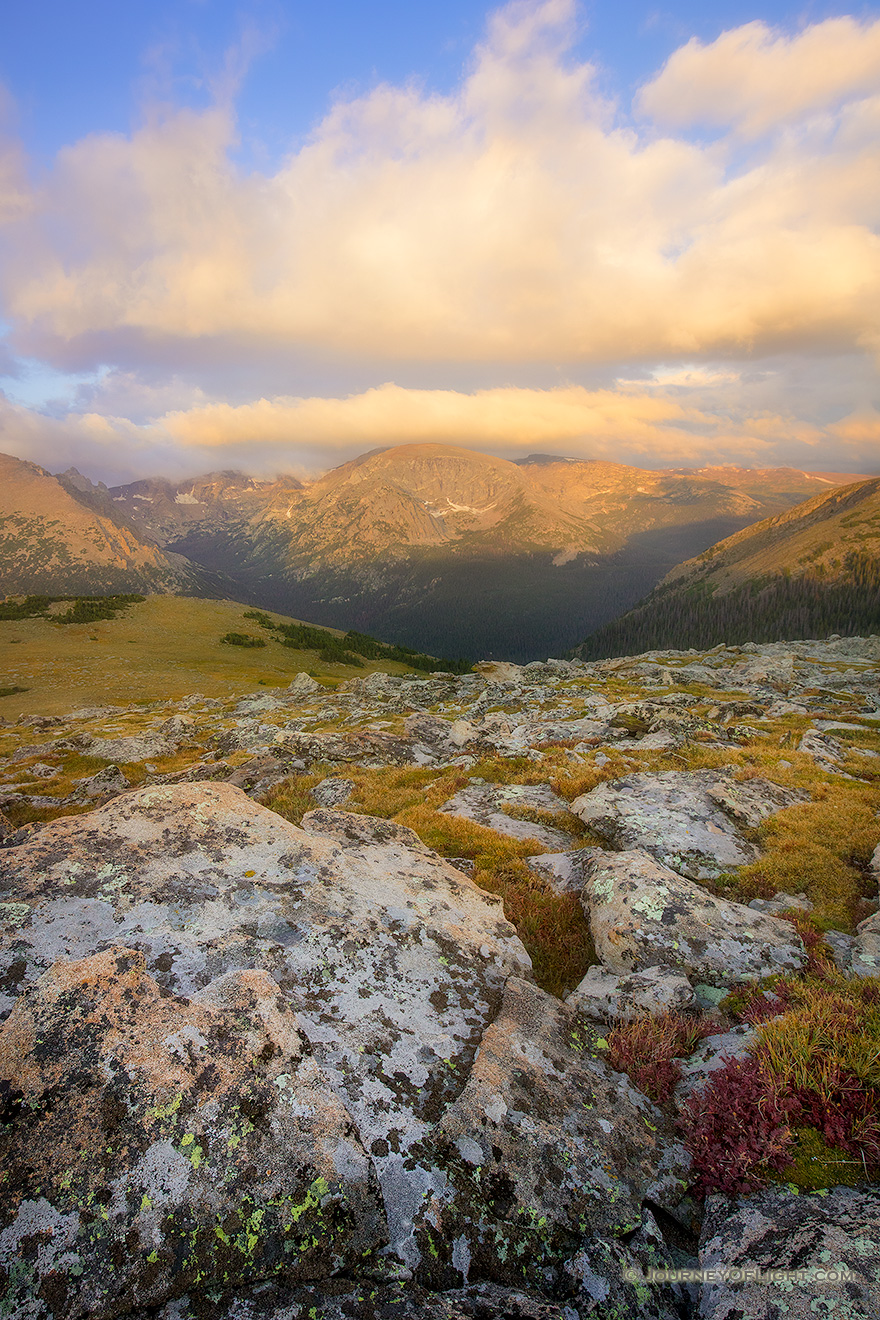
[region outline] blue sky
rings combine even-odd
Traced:
[[[213,465],[316,470],[378,443],[440,438],[514,455],[525,446],[655,465],[716,461],[880,471],[877,280],[880,7],[833,4],[576,3],[572,0],[518,0],[506,7],[447,0],[444,5],[238,2],[227,0],[90,0],[86,5],[37,0],[6,8],[0,57],[5,160],[0,183],[0,447],[54,467],[72,460],[110,478],[157,470],[193,471]]]

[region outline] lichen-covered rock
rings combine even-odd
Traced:
[[[613,1314],[612,1305],[628,1316],[657,1314],[640,1308],[638,1295],[622,1274],[639,1259],[626,1248],[631,1236],[652,1227],[642,1202],[674,1204],[681,1196],[680,1176],[687,1171],[688,1161],[659,1111],[589,1049],[589,1038],[578,1015],[529,983],[510,978],[499,1015],[485,1034],[465,1088],[443,1116],[420,1156],[443,1171],[443,1179],[417,1216],[416,1238],[421,1248],[420,1277],[439,1287],[458,1286],[472,1276],[508,1285],[520,1281],[558,1297],[570,1297],[579,1314]],[[657,1263],[665,1257],[659,1237],[653,1248]]]
[[[674,1093],[675,1102],[680,1108],[689,1097],[704,1087],[714,1073],[720,1070],[732,1059],[741,1059],[749,1055],[757,1033],[754,1027],[744,1024],[738,1024],[726,1031],[713,1034],[702,1039],[693,1054],[681,1062],[681,1076]]]
[[[320,807],[329,808],[335,808],[343,806],[351,797],[355,789],[354,780],[338,777],[330,777],[322,780],[310,790],[310,795]]]
[[[67,800],[70,804],[87,802],[93,799],[118,795],[128,790],[131,786],[130,782],[117,765],[110,765],[99,771],[94,775],[81,781],[76,789]]]
[[[849,969],[853,975],[864,976],[880,976],[880,913],[874,913],[859,924],[856,929],[856,936],[851,949],[851,957]]]
[[[355,1282],[346,1277],[297,1288],[261,1285],[230,1293],[178,1300],[157,1311],[137,1311],[124,1320],[577,1320],[577,1313],[566,1303],[556,1303],[524,1287],[509,1288],[483,1282],[439,1293],[409,1281],[385,1282],[370,1278]],[[641,1320],[635,1313],[626,1320]]]
[[[349,1116],[316,1061],[281,990],[264,971],[232,971],[187,1000],[162,994],[141,953],[115,948],[77,962],[58,962],[17,1004],[0,1032],[0,1077],[8,1085],[0,1148],[4,1184],[0,1216],[0,1284],[7,1320],[101,1320],[137,1306],[152,1306],[197,1285],[209,1289],[274,1277],[295,1281],[323,1277],[359,1263],[386,1240],[383,1209],[375,1173]]]
[[[705,889],[659,863],[645,851],[634,850],[620,853],[595,854],[588,864],[588,879],[581,893],[581,902],[589,920],[596,952],[605,966],[623,975],[655,966],[677,969],[691,979],[720,987],[780,972],[797,970],[804,961],[803,945],[790,923],[709,894]]]
[[[0,850],[0,913],[6,925],[0,943],[0,971],[7,1012],[17,994],[60,957],[80,957],[118,944],[143,950],[151,976],[172,993],[191,996],[228,969],[247,967],[266,969],[292,1004],[317,1058],[350,1111],[378,1170],[389,1215],[402,1238],[424,1190],[421,1173],[409,1175],[406,1153],[459,1091],[485,1028],[494,1017],[509,974],[530,975],[529,957],[504,915],[500,898],[482,891],[398,824],[344,813],[316,812],[335,833],[306,833],[223,783],[139,789],[92,813],[53,822],[19,847]]]
[[[754,827],[782,808],[807,799],[807,795],[781,787],[763,779],[737,781],[731,772],[719,771],[636,773],[598,786],[572,803],[571,810],[602,838],[618,849],[644,849],[665,865],[694,879],[712,878],[729,869],[754,861],[758,855],[756,847],[744,838],[740,826]]]
[[[516,817],[514,813],[518,810],[556,813],[569,811],[569,804],[546,785],[490,784],[471,784],[456,794],[439,808],[441,812],[474,822],[516,839],[533,839],[549,850],[568,849],[571,844],[573,835],[552,824]]]
[[[586,882],[586,866],[593,854],[604,851],[597,847],[587,846],[582,848],[531,856],[526,859],[526,865],[546,882],[554,892],[560,895],[579,894]]]
[[[666,1012],[691,1012],[697,1007],[694,992],[687,978],[667,967],[647,967],[642,971],[623,976],[614,975],[604,967],[594,965],[590,967],[581,982],[566,998],[566,1005],[594,1019],[607,1022],[626,1021],[640,1015],[649,1014],[654,1015]]]
[[[699,1314],[701,1320],[815,1320],[815,1316],[832,1316],[839,1320],[875,1320],[880,1313],[880,1189],[839,1187],[818,1195],[794,1195],[783,1189],[769,1189],[735,1201],[719,1196],[708,1197],[700,1249],[700,1267],[719,1271],[720,1277],[703,1285]],[[736,1271],[787,1271],[795,1277],[777,1279],[738,1277]]]

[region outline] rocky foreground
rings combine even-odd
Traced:
[[[880,1315],[880,1206],[866,1109],[857,1175],[808,1185],[777,1178],[743,1191],[730,1169],[712,1190],[683,1121],[720,1070],[756,1070],[765,1029],[820,966],[827,985],[857,988],[870,1015],[880,957],[880,637],[658,653],[609,661],[485,665],[474,675],[401,678],[378,673],[333,689],[308,675],[232,704],[208,699],[27,717],[4,727],[0,867],[0,1262],[3,1316],[16,1320],[289,1320],[393,1317],[654,1320],[831,1315],[866,1320]],[[563,1000],[542,987],[532,958],[544,934],[506,919],[503,874],[517,864],[549,912],[580,911],[572,963],[581,969]],[[616,1067],[614,1027],[669,1013],[698,1027],[668,1093],[655,1103]],[[735,1022],[731,994],[770,978],[760,1014]],[[699,1283],[653,1275],[701,1266],[718,1274]],[[754,1269],[801,1271],[782,1281],[755,1280]],[[496,858],[497,893],[480,886]],[[834,817],[852,840],[834,845]]]

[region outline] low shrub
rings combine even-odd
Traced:
[[[850,1181],[871,1181],[880,1173],[880,980],[873,978],[844,979],[822,959],[817,960],[818,971],[798,977],[778,977],[729,995],[722,1007],[758,1027],[751,1059],[730,1062],[709,1080],[703,1090],[687,1102],[682,1117],[683,1134],[697,1173],[697,1190],[736,1193],[751,1190],[771,1177],[787,1180],[804,1189],[833,1185],[839,1172],[846,1172]]]
[[[235,632],[229,632],[220,638],[220,643],[233,646],[248,648],[264,648],[267,644],[265,640],[248,634]]]
[[[765,1182],[771,1171],[780,1172],[791,1163],[794,1141],[790,1119],[796,1104],[784,1096],[781,1088],[772,1076],[753,1059],[732,1059],[712,1076],[705,1086],[685,1102],[681,1124],[696,1175],[694,1190],[700,1195],[716,1191],[731,1195],[744,1194],[755,1190]]]
[[[640,1015],[614,1028],[609,1037],[608,1062],[616,1070],[627,1073],[634,1085],[655,1103],[662,1104],[669,1099],[681,1075],[680,1059],[693,1053],[701,1039],[710,1034],[714,1027],[708,1022],[669,1011],[658,1015]]]

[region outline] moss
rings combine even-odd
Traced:
[[[793,1161],[772,1177],[774,1181],[790,1184],[802,1191],[813,1191],[839,1186],[856,1186],[872,1180],[870,1171],[864,1161],[828,1144],[816,1129],[809,1127],[795,1128],[795,1147]]]

